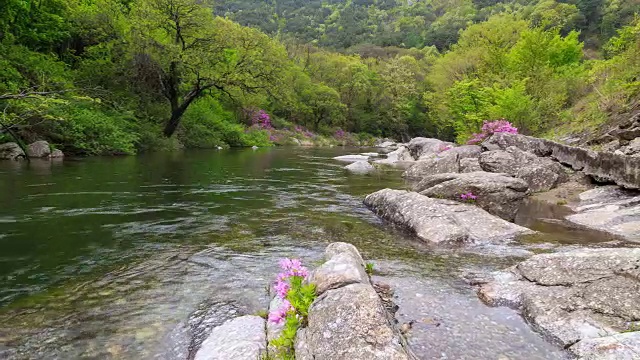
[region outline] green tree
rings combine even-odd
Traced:
[[[164,128],[164,134],[168,137],[172,136],[177,128],[184,113],[195,100],[214,91],[220,92],[233,97],[238,94],[265,91],[279,81],[282,68],[286,60],[286,54],[283,47],[256,30],[244,27],[223,18],[214,18],[206,2],[193,0],[139,0],[133,7],[133,22],[132,36],[134,43],[133,53],[136,65],[148,74],[157,75],[159,81],[156,85],[169,103],[171,114]]]

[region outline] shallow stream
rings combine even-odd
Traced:
[[[564,359],[564,353],[540,337],[511,309],[486,307],[460,277],[467,272],[495,270],[509,266],[532,252],[545,251],[583,237],[567,234],[540,236],[509,247],[434,248],[386,225],[362,205],[364,195],[385,187],[404,188],[399,172],[390,170],[373,176],[348,175],[332,157],[360,151],[356,149],[301,148],[278,148],[253,150],[200,151],[117,158],[95,158],[33,163],[0,162],[0,359],[188,359],[211,327],[239,314],[254,314],[267,307],[266,287],[277,272],[277,259],[287,256],[300,257],[311,267],[320,262],[325,245],[338,240],[355,244],[376,269],[375,279],[395,286],[399,321],[416,321],[408,336],[414,352],[422,359]]]

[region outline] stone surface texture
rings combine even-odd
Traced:
[[[470,173],[453,173],[433,175],[425,178],[414,187],[415,191],[429,197],[461,201],[461,194],[472,193],[477,196],[477,200],[472,203],[493,214],[509,221],[514,220],[518,210],[526,195],[528,187],[527,183],[523,180],[512,177],[505,174],[482,172],[474,172]]]
[[[196,353],[194,360],[254,360],[259,359],[265,350],[267,341],[265,330],[265,320],[261,317],[249,315],[232,319],[213,329],[211,333],[203,343],[200,348]]]
[[[579,194],[579,202],[571,207],[576,213],[565,217],[570,222],[579,226],[605,232],[629,241],[640,242],[640,192],[632,190],[628,190],[622,189],[617,186],[601,186]]]
[[[384,219],[408,229],[415,233],[422,240],[434,243],[502,243],[507,242],[520,235],[531,234],[531,230],[506,221],[490,214],[479,207],[450,200],[442,199],[433,199],[415,192],[410,192],[398,190],[384,189],[367,196],[364,201],[365,205]]]
[[[35,158],[39,158],[48,157],[51,153],[49,142],[42,140],[29,144],[27,147],[27,153],[29,157]]]
[[[326,262],[312,273],[311,280],[317,284],[319,296],[310,307],[307,326],[298,330],[295,346],[296,359],[303,360],[321,359],[330,360],[348,359],[353,360],[396,360],[413,359],[412,355],[405,348],[403,338],[392,322],[392,316],[387,311],[364,270],[364,262],[356,248],[347,243],[333,243],[328,246],[325,252]]]
[[[628,346],[605,346],[621,336],[633,347],[639,344],[637,335],[626,335],[630,324],[640,322],[640,303],[637,299],[640,292],[640,248],[599,248],[595,249],[580,249],[557,253],[536,255],[505,271],[492,274],[479,288],[478,296],[492,306],[507,306],[520,310],[533,327],[553,342],[586,359],[631,359]]]
[[[482,145],[486,150],[504,150],[512,146],[542,157],[548,156],[563,164],[570,166],[573,170],[582,172],[602,182],[612,182],[625,188],[640,189],[640,157],[625,155],[620,152],[613,153],[609,152],[596,152],[592,150],[560,144],[549,140],[514,134],[502,133],[496,133],[486,140]]]
[[[17,160],[26,156],[24,152],[17,143],[13,142],[8,143],[0,144],[0,159],[7,160]]]
[[[467,146],[454,147],[443,151],[429,152],[423,149],[423,154],[418,161],[403,173],[403,177],[409,181],[415,182],[419,181],[428,176],[443,173],[455,173],[460,172],[461,167],[460,162],[463,159],[472,159],[480,157],[481,148],[474,145],[465,145]],[[446,143],[442,142],[439,146],[450,146]]]

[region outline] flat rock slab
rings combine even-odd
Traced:
[[[211,333],[203,343],[195,356],[194,360],[253,360],[260,359],[261,354],[266,350],[266,343],[265,320],[257,316],[243,316],[228,321],[221,325],[213,329]]]
[[[589,339],[581,341],[570,348],[571,352],[583,360],[635,360],[640,359],[640,332],[631,332],[604,337]]]
[[[370,284],[352,284],[337,289],[329,290],[315,300],[310,310],[308,318],[308,326],[297,334],[295,350],[297,360],[304,360],[320,359],[327,360],[399,360],[410,359],[402,345],[400,335],[392,326],[378,295]]]
[[[579,195],[580,202],[572,207],[576,214],[570,215],[565,218],[570,222],[588,228],[606,232],[629,241],[640,242],[640,193],[636,191],[631,191],[622,189],[616,186],[603,186],[584,192]]]
[[[351,162],[368,161],[369,157],[370,156],[358,155],[342,155],[344,156],[339,156],[332,158],[335,160],[345,162]]]
[[[531,230],[514,224],[492,215],[480,208],[475,206],[444,199],[433,199],[415,192],[410,192],[398,190],[384,189],[367,196],[364,201],[365,205],[384,219],[407,228],[414,232],[422,240],[435,243],[503,243],[512,240],[519,235],[532,234]]]
[[[597,344],[606,342],[597,338],[616,337],[629,329],[629,324],[640,321],[640,302],[637,297],[640,292],[640,248],[603,248],[601,249],[582,249],[559,253],[536,255],[505,271],[492,274],[491,278],[479,287],[478,296],[489,304],[496,306],[508,306],[521,311],[523,315],[533,327],[555,343],[572,351],[586,359],[603,359],[596,356],[596,349],[603,350]],[[624,358],[621,349],[612,358]]]
[[[414,190],[428,197],[461,201],[461,194],[472,193],[477,196],[476,205],[492,214],[512,222],[527,193],[528,185],[524,180],[516,178],[503,174],[490,173],[481,171],[468,173],[450,173],[433,175],[425,178],[415,186]]]
[[[600,181],[609,181],[626,188],[640,189],[640,157],[608,152],[596,152],[592,150],[570,146],[547,140],[516,134],[496,133],[482,143],[483,148],[487,150],[506,150],[510,145],[542,157],[549,156],[561,163],[570,166],[575,170],[591,176]]]

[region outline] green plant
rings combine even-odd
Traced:
[[[268,315],[268,311],[264,309],[260,309],[262,310],[258,310],[255,315],[261,317],[265,319],[267,319]]]
[[[371,262],[367,262],[365,265],[365,269],[366,273],[370,276],[373,275],[374,269],[374,264]]]
[[[280,308],[274,311],[269,314],[269,321],[277,323],[281,323],[284,319],[284,327],[280,336],[270,343],[273,354],[267,355],[269,359],[295,360],[294,346],[297,331],[299,327],[306,325],[309,309],[316,297],[316,285],[305,281],[309,273],[299,260],[291,259],[284,259],[280,263],[283,272],[279,275],[275,287],[278,297],[282,299],[282,304]]]

